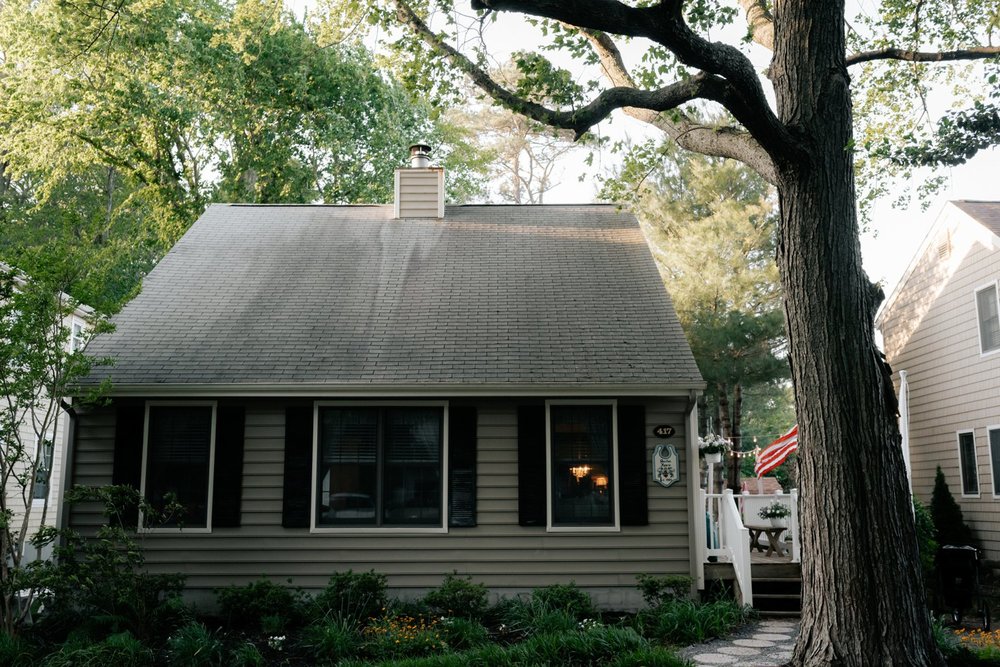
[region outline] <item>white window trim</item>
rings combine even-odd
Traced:
[[[212,533],[212,514],[214,494],[214,477],[216,434],[217,401],[147,401],[145,407],[143,434],[143,443],[140,486],[140,498],[146,498],[146,476],[147,468],[150,407],[207,406],[212,408],[212,413],[210,429],[210,443],[208,481],[208,490],[205,527],[145,527],[143,514],[140,508],[138,526],[140,532],[155,534],[160,533],[170,534],[185,533]]]
[[[979,286],[975,288],[973,297],[976,316],[975,322],[979,349],[981,358],[989,357],[1000,353],[1000,346],[990,351],[983,351],[983,345],[980,319],[978,295],[982,291],[990,288],[994,288],[996,297],[998,302],[998,318],[1000,318],[1000,282],[994,281]]]
[[[546,470],[546,532],[555,533],[601,533],[620,532],[620,475],[618,455],[618,419],[616,399],[553,399],[545,401],[545,422]],[[551,415],[550,408],[554,405],[609,405],[612,409],[612,421],[611,425],[612,437],[613,511],[613,525],[605,526],[553,526],[552,459],[551,426]]]
[[[995,424],[986,426],[987,434],[986,442],[988,450],[990,466],[992,495],[993,499],[1000,499],[1000,494],[996,493],[997,484],[997,480],[994,473],[994,465],[992,447],[990,440],[990,433],[993,431],[1000,431],[1000,424]]]
[[[84,346],[79,349],[75,349],[74,327],[79,326],[81,331],[81,338],[85,338],[87,330],[85,321],[75,315],[70,318],[69,333],[70,331],[69,340],[69,348],[71,353],[82,351]]]
[[[49,434],[40,439],[36,438],[35,456],[36,462],[41,450],[41,445],[44,440],[48,440],[52,442],[52,458],[50,461],[50,474],[48,484],[49,488],[45,498],[36,498],[32,497],[32,508],[38,508],[43,507],[48,500],[51,500],[53,489],[53,477],[51,468],[54,468],[55,458],[55,454],[56,444],[54,434]]]
[[[960,494],[961,498],[981,498],[981,485],[978,464],[978,449],[976,445],[975,433],[974,429],[964,429],[956,432],[956,441],[958,456]],[[967,433],[972,435],[973,449],[976,470],[977,494],[966,494],[964,488],[964,478],[962,461],[961,436]]]
[[[394,401],[378,400],[376,401],[314,401],[310,507],[310,532],[314,534],[367,535],[447,534],[449,519],[448,512],[449,504],[448,499],[449,401]],[[346,527],[316,526],[316,512],[318,484],[319,410],[323,407],[442,407],[442,426],[441,525],[422,527]]]

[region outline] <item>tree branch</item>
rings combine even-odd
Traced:
[[[681,112],[669,115],[635,107],[624,107],[622,112],[637,120],[650,124],[663,132],[684,149],[710,156],[734,159],[744,163],[772,185],[777,183],[777,174],[770,157],[748,133],[732,127],[714,127],[698,124]],[[567,28],[578,30],[589,41],[600,60],[606,77],[615,86],[635,86],[634,80],[626,68],[619,49],[610,36],[605,33],[564,24]]]
[[[686,23],[682,14],[683,0],[664,0],[651,6],[635,8],[613,0],[471,0],[474,9],[516,12],[550,19],[581,28],[630,36],[645,37],[666,47],[685,65],[722,78],[728,83],[724,103],[770,155],[796,151],[797,143],[771,109],[756,71],[747,57],[732,45],[709,41],[696,34]]]
[[[739,4],[743,8],[751,36],[756,43],[772,51],[774,50],[774,22],[773,17],[764,0],[738,0]]]
[[[847,57],[846,62],[847,66],[878,60],[897,60],[913,62],[943,62],[961,60],[976,60],[987,59],[1000,56],[1000,46],[984,46],[950,51],[934,52],[922,52],[891,47],[883,49],[857,53]]]

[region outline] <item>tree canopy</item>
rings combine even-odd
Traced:
[[[53,258],[70,256],[59,263],[78,280],[82,300],[111,309],[129,296],[142,276],[210,202],[295,203],[383,203],[391,200],[394,167],[405,164],[407,145],[420,138],[435,143],[437,158],[449,167],[451,196],[463,199],[481,189],[484,164],[460,130],[433,119],[435,112],[385,75],[362,46],[321,41],[333,37],[329,21],[313,31],[273,4],[257,0],[161,0],[98,5],[85,0],[11,0],[0,5],[0,96],[7,101],[0,108],[0,220],[7,228],[0,245],[4,258],[31,273],[53,270]]]

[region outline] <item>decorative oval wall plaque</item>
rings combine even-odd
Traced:
[[[656,437],[663,438],[667,438],[671,437],[676,433],[675,428],[669,425],[658,425],[653,428],[653,433]]]
[[[654,481],[665,487],[669,487],[680,480],[679,456],[674,446],[670,445],[658,445],[653,453],[652,468]]]

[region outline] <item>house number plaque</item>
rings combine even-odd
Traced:
[[[671,445],[658,445],[653,454],[652,468],[654,481],[665,487],[669,487],[680,480],[680,475],[679,458],[675,447]]]
[[[653,433],[656,437],[663,438],[667,438],[671,437],[676,433],[675,428],[669,425],[658,425],[653,428]]]

